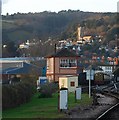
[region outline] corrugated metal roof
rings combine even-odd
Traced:
[[[41,68],[39,68],[36,66],[31,64],[25,63],[23,63],[23,67],[12,67],[2,70],[2,74],[30,74],[33,73],[31,74],[37,73],[38,75],[41,71]]]

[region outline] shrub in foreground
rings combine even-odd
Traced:
[[[58,84],[54,83],[44,83],[46,84],[41,85],[40,90],[40,96],[38,97],[49,98],[47,97],[52,97],[52,94],[56,92],[58,89]]]
[[[20,105],[21,104],[28,102],[32,96],[34,92],[33,90],[33,86],[31,84],[27,83],[19,82],[21,83],[19,83],[12,85],[3,85],[2,88],[2,108],[3,110],[8,108],[12,108]]]

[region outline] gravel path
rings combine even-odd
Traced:
[[[82,118],[88,119],[92,119],[90,120],[95,119],[98,117],[98,116],[109,108],[116,103],[116,99],[108,96],[100,95],[102,94],[97,94],[98,98],[98,101],[99,105],[94,105],[82,106],[80,105],[67,112],[66,113],[66,117],[69,118],[77,118],[84,119]]]

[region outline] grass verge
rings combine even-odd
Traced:
[[[5,118],[62,118],[66,115],[60,112],[58,112],[58,93],[54,94],[52,98],[38,98],[39,93],[36,93],[32,98],[30,102],[22,105],[18,107],[7,110],[4,110],[2,114],[2,118],[4,119]],[[75,97],[74,93],[69,93],[68,96],[68,109],[72,109],[71,108],[76,106],[79,105],[86,105],[91,104],[92,101],[93,100],[88,98],[88,94],[82,94],[82,99],[77,101],[76,103],[75,101]]]

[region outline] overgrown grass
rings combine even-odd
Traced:
[[[2,117],[5,118],[63,118],[65,114],[58,112],[58,93],[54,94],[52,98],[38,98],[38,93],[34,95],[29,103],[24,104],[16,108],[11,109],[3,111]],[[92,100],[93,99],[89,99],[87,94],[82,94],[82,99],[76,102],[75,101],[75,97],[74,93],[70,93],[68,96],[68,109],[70,109],[75,106],[78,105],[82,104],[82,105],[86,104],[90,104]]]

